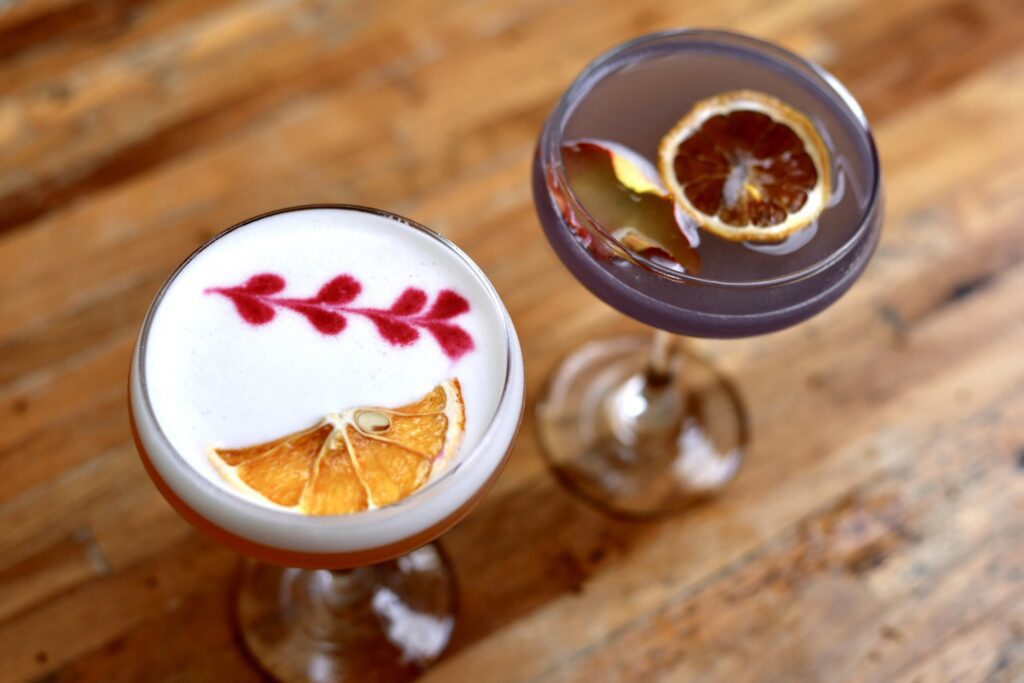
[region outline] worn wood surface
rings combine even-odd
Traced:
[[[820,317],[783,333],[750,340],[698,344],[735,377],[751,408],[756,441],[742,475],[721,499],[676,519],[648,526],[609,521],[565,495],[544,471],[528,418],[508,470],[482,506],[444,539],[458,569],[464,600],[455,643],[429,681],[637,681],[979,683],[1024,682],[1024,191],[1024,5],[1015,0],[689,0],[294,1],[290,0],[4,0],[0,10],[0,681],[260,681],[232,630],[228,606],[238,557],[197,535],[170,510],[147,480],[128,440],[124,394],[129,348],[154,290],[177,262],[205,238],[242,218],[286,205],[330,201],[370,204],[413,216],[460,242],[491,276],[519,326],[527,362],[529,407],[558,359],[586,338],[637,327],[595,300],[561,267],[539,233],[528,193],[528,164],[541,120],[573,75],[600,50],[639,33],[682,25],[720,25],[775,40],[825,64],[850,86],[874,124],[886,175],[886,226],[878,256],[848,296]]]

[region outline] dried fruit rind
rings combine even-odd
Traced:
[[[665,188],[653,164],[634,151],[617,143],[601,140],[583,139],[565,143],[562,148],[562,159],[573,194],[592,219],[630,250],[639,253],[653,251],[680,264],[688,271],[695,272],[699,269],[699,259],[694,248],[699,240],[688,216],[677,211],[674,201]],[[582,238],[588,234],[580,225],[565,199],[558,204],[563,216]],[[592,239],[586,242],[593,251]]]
[[[658,167],[665,184],[677,203],[704,229],[731,241],[775,242],[812,224],[827,205],[831,184],[829,151],[820,133],[806,116],[778,99],[757,91],[741,90],[720,94],[697,103],[662,140],[659,149]]]
[[[223,479],[243,495],[272,506],[312,515],[349,514],[396,503],[415,493],[448,464],[459,446],[465,429],[465,411],[459,380],[453,379],[436,386],[419,401],[397,408],[359,407],[328,416],[316,426],[261,444],[235,449],[209,448],[207,457]]]

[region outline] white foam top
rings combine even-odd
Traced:
[[[489,287],[463,257],[442,242],[393,218],[357,210],[322,208],[279,213],[242,226],[219,237],[194,256],[173,278],[154,312],[145,345],[146,388],[154,419],[173,448],[193,468],[230,495],[238,495],[211,466],[206,455],[209,446],[234,448],[257,444],[312,426],[328,414],[363,405],[395,407],[417,400],[440,382],[456,377],[461,383],[466,411],[466,436],[452,464],[471,453],[495,415],[508,372],[507,318]],[[420,290],[419,312],[385,317],[384,324],[402,328],[388,339],[365,311],[390,309],[409,288]],[[360,284],[357,295],[350,281],[328,297],[340,305],[306,307],[311,315],[328,315],[320,331],[311,319],[294,309],[297,300],[315,299],[323,286],[345,274]],[[466,311],[440,318],[440,341],[432,332],[428,313],[439,295],[448,290],[469,303]],[[443,326],[459,327],[472,342],[467,344],[463,335]],[[238,290],[249,282],[255,297]]]

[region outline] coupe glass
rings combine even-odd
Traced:
[[[521,420],[525,393],[520,345],[506,309],[480,269],[451,242],[423,226],[384,211],[349,205],[319,205],[282,210],[259,216],[223,232],[194,253],[172,274],[156,297],[145,320],[131,361],[129,406],[132,433],[142,462],[159,491],[179,514],[205,534],[246,556],[236,600],[236,618],[247,648],[266,671],[282,681],[405,681],[413,678],[443,653],[455,624],[457,593],[451,566],[443,552],[431,542],[465,516],[494,483],[505,464]],[[506,370],[495,413],[472,449],[436,479],[401,503],[349,515],[310,516],[272,509],[225,491],[200,472],[172,445],[155,412],[146,371],[154,316],[172,282],[196,256],[231,232],[268,217],[287,212],[305,210],[363,212],[390,219],[437,242],[477,278],[486,291],[496,317],[502,321]]]
[[[678,30],[640,37],[611,49],[590,63],[568,88],[544,124],[531,173],[536,212],[551,246],[571,273],[596,296],[623,313],[656,329],[653,336],[625,336],[590,341],[570,354],[555,371],[537,408],[539,440],[552,470],[568,489],[608,512],[627,517],[655,517],[681,509],[723,489],[738,473],[750,438],[746,411],[734,385],[708,362],[685,350],[676,335],[725,339],[770,333],[799,323],[834,303],[862,273],[878,241],[881,227],[881,180],[876,149],[864,114],[850,93],[825,70],[779,47],[744,35],[712,30]],[[645,145],[645,117],[658,120],[664,132],[685,110],[652,111],[640,108],[639,101],[654,92],[678,97],[677,107],[724,90],[762,90],[791,103],[819,109],[843,134],[844,154],[832,153],[832,178],[842,177],[844,192],[859,192],[859,210],[830,233],[823,228],[793,256],[777,262],[788,266],[735,272],[728,278],[692,273],[631,251],[612,236],[612,229],[595,221],[573,191],[562,157],[563,144],[584,136],[611,139],[620,129]],[[642,66],[679,57],[690,60],[685,83],[678,84]],[[642,90],[616,92],[626,78],[646,79]],[[584,108],[591,122],[579,123]]]

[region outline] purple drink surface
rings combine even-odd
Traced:
[[[804,61],[780,49],[744,36],[710,31],[685,31],[642,38],[597,59],[569,90],[548,121],[539,145],[534,171],[534,190],[538,214],[554,249],[578,279],[601,298],[623,312],[656,327],[694,336],[729,337],[752,335],[779,329],[802,321],[836,300],[861,273],[877,240],[880,223],[879,180],[875,150],[860,109],[840,85]],[[830,149],[833,193],[828,206],[813,226],[778,244],[733,243],[701,230],[698,250],[702,264],[698,272],[678,275],[650,266],[644,259],[597,258],[582,245],[564,219],[564,210],[551,192],[572,187],[572,177],[559,176],[561,145],[580,139],[603,139],[627,146],[654,163],[660,139],[698,101],[727,90],[755,89],[778,98],[805,113],[818,128]],[[618,226],[599,226],[609,233]]]

